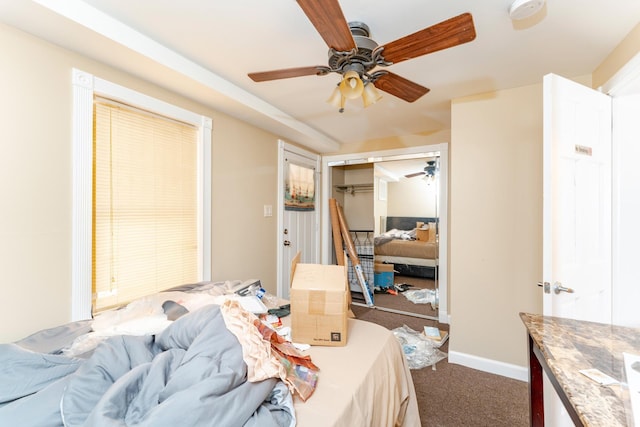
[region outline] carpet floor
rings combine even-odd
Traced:
[[[416,393],[422,426],[437,427],[475,426],[479,427],[516,427],[529,425],[529,403],[527,383],[450,363],[446,358],[432,367],[411,370]],[[448,325],[440,324],[436,321],[355,305],[351,306],[356,318],[378,324],[391,330],[405,325],[414,330],[421,331],[424,326],[433,326],[449,331]],[[374,294],[375,305],[402,311],[416,312],[437,317],[437,312],[428,304],[415,304],[400,293],[398,295]],[[405,276],[395,276],[395,283],[405,283],[413,286],[409,289],[433,288],[433,281]],[[448,348],[448,340],[439,348],[447,354]],[[357,293],[352,298],[356,302],[360,299]]]

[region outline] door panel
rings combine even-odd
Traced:
[[[543,281],[551,283],[551,291],[543,294],[543,311],[545,315],[608,323],[611,321],[611,100],[608,96],[558,76],[550,74],[544,77],[543,210]],[[545,382],[545,418],[547,425],[562,426],[572,424],[550,383]],[[572,291],[553,292],[554,286],[562,286]]]
[[[575,291],[571,293],[565,292],[544,294],[544,314],[593,321],[610,322],[611,280],[611,102],[608,96],[555,75],[549,75],[545,77],[544,169],[544,193],[543,232],[544,238],[543,271],[544,279],[553,285],[557,282]]]
[[[318,263],[319,255],[319,213],[320,207],[318,194],[319,186],[318,172],[319,160],[318,156],[299,149],[282,145],[282,149],[280,166],[281,170],[279,175],[282,179],[279,184],[283,187],[280,192],[278,211],[282,220],[280,230],[279,248],[278,295],[285,299],[289,299],[290,271],[291,262],[298,252],[301,252],[300,263]],[[290,164],[302,167],[305,170],[313,170],[313,190],[315,201],[314,207],[310,209],[307,205],[299,209],[289,203],[285,209],[286,192],[284,187],[289,179],[289,170]],[[294,194],[294,199],[300,195]],[[298,190],[292,189],[293,194]]]

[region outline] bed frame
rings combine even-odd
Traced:
[[[411,230],[415,228],[417,222],[431,223],[430,222],[436,223],[436,229],[440,220],[436,217],[412,217],[388,216],[385,221],[386,227],[385,232],[392,229],[405,230]],[[405,263],[394,263],[394,270],[399,274],[414,277],[418,277],[430,279],[436,279],[438,272],[438,266],[433,267],[416,265]]]
[[[411,230],[415,228],[417,222],[422,222],[426,223],[433,222],[438,224],[439,220],[437,217],[409,217],[391,216],[387,216],[386,219],[386,227],[385,232],[392,229],[407,230]]]

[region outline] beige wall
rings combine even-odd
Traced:
[[[634,57],[640,50],[640,24],[638,24],[612,52],[607,57],[593,72],[593,87],[597,88],[605,84],[608,80],[612,78],[617,71]]]
[[[426,217],[433,217],[437,216],[436,209],[436,192],[437,186],[433,183],[428,183],[421,177],[417,177],[410,179],[405,179],[395,182],[389,182],[387,194],[388,198],[387,216],[403,216]]]
[[[348,192],[344,193],[341,203],[348,228],[352,230],[374,230],[374,209],[373,188],[363,191],[357,191],[352,194]],[[363,164],[344,167],[344,185],[355,185],[364,184],[373,186],[374,178],[373,164]]]
[[[542,174],[542,85],[533,85],[453,100],[452,106],[452,123],[450,155],[450,262],[449,278],[451,326],[450,351],[527,367],[526,335],[518,316],[520,311],[542,313],[542,295],[535,283],[542,277]],[[640,51],[640,23],[626,37],[594,71],[592,76],[584,76],[573,79],[584,85],[597,88],[603,85],[623,66]]]
[[[541,312],[541,293],[535,284],[542,273],[542,85],[535,85],[458,99],[452,103],[452,139],[450,151],[450,312],[451,318],[450,351],[523,366],[527,365],[525,331],[518,316],[519,312]]]
[[[76,68],[210,117],[213,121],[212,146],[213,280],[259,278],[268,290],[276,293],[276,217],[263,218],[263,204],[277,205],[277,136],[206,108],[180,96],[0,24],[0,52],[2,59],[0,70],[0,193],[3,199],[0,214],[0,259],[2,308],[0,312],[0,342],[12,341],[42,328],[54,326],[70,320],[71,289],[72,171],[71,157],[72,101],[71,70]]]
[[[330,154],[330,155],[380,151],[390,149],[399,149],[409,147],[440,144],[449,142],[451,137],[450,130],[446,129],[441,131],[425,134],[408,135],[401,137],[384,138],[357,143],[345,144],[341,146],[339,151]]]

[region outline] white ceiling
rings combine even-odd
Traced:
[[[248,72],[327,64],[327,46],[294,0],[93,0],[0,0],[0,21],[143,78],[205,104],[323,153],[336,151],[341,144],[416,134],[426,134],[450,128],[450,99],[541,82],[543,75],[551,72],[568,77],[590,74],[640,20],[640,0],[549,0],[539,13],[523,21],[512,21],[507,14],[512,0],[340,0],[347,21],[363,21],[371,28],[371,39],[384,44],[465,12],[473,14],[477,38],[472,42],[392,65],[389,70],[432,90],[414,103],[408,103],[384,92],[382,100],[365,110],[359,101],[348,101],[345,112],[341,114],[326,101],[339,79],[339,75],[311,76],[256,83],[247,77]]]

